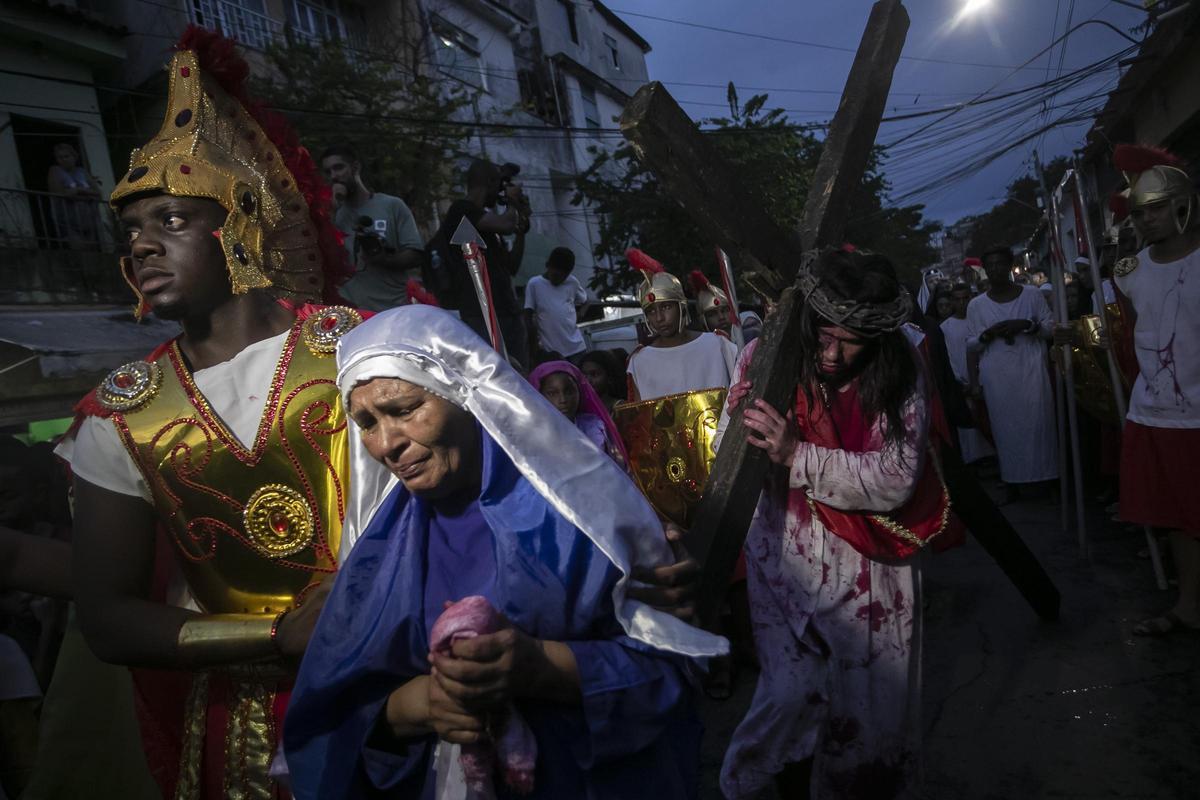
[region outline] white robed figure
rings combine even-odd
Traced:
[[[971,300],[967,310],[968,347],[980,351],[979,379],[987,407],[999,461],[1002,481],[1009,484],[1031,483],[1058,478],[1057,438],[1053,397],[1047,358],[1047,342],[1053,335],[1053,319],[1050,308],[1036,288],[1014,284],[1011,277],[1012,256],[1006,249],[985,253],[984,266],[991,282],[990,291]]]

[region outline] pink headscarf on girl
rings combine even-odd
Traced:
[[[583,413],[594,415],[602,421],[610,442],[619,450],[622,465],[628,464],[628,455],[621,436],[606,407],[590,383],[579,369],[568,361],[550,361],[537,366],[529,375],[529,382],[540,392],[542,383],[550,374],[563,373],[572,378],[578,387],[580,398],[577,415]]]

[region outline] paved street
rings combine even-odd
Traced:
[[[1164,609],[1168,595],[1155,589],[1149,560],[1137,557],[1144,538],[1108,522],[1097,507],[1090,520],[1091,555],[1081,559],[1074,533],[1061,533],[1057,506],[1044,502],[1020,502],[1003,508],[1049,570],[1063,595],[1062,620],[1055,624],[1041,623],[975,542],[927,562],[924,574],[926,614],[923,699],[925,796],[933,800],[1041,798],[1200,798],[1200,728],[1196,720],[1200,699],[1200,634],[1150,641],[1130,634],[1135,621]],[[721,753],[751,696],[754,676],[745,675],[730,702],[706,701],[705,798],[719,798],[715,783]]]

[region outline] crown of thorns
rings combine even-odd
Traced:
[[[898,296],[893,300],[881,303],[856,301],[837,296],[814,272],[813,268],[820,255],[819,251],[810,251],[804,257],[798,273],[797,284],[805,300],[817,314],[828,321],[862,336],[872,337],[896,331],[912,317],[913,301],[906,288],[901,287]]]

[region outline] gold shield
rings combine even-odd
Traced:
[[[690,526],[693,511],[701,496],[715,456],[713,442],[727,390],[722,387],[668,396],[619,406],[614,411],[614,419],[628,451],[631,471],[642,492],[660,514],[686,528]]]

